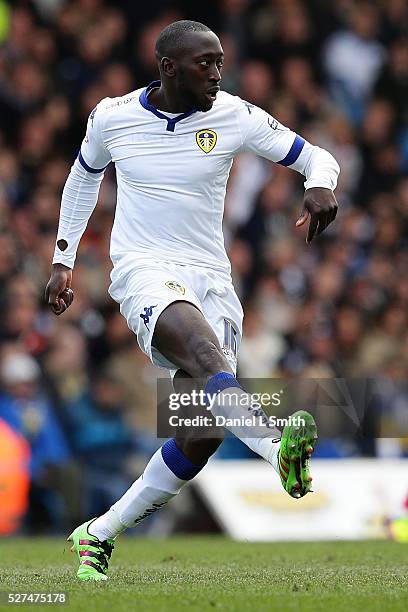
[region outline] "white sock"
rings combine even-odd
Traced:
[[[127,528],[133,527],[162,506],[179,493],[183,485],[200,471],[204,465],[194,466],[183,454],[178,448],[174,440],[170,440],[152,456],[143,473],[114,505],[104,514],[92,522],[88,530],[101,541],[115,537]]]
[[[182,486],[187,482],[177,478],[164,462],[160,449],[152,456],[143,473],[125,493],[106,513],[95,520],[90,526],[89,531],[101,541],[115,537],[127,528],[135,525],[162,506],[180,492]]]
[[[263,438],[258,438],[250,439],[252,446],[248,445],[254,452],[258,454],[271,464],[277,473],[279,473],[278,454],[280,446],[280,441],[272,441],[276,439],[275,435],[273,438],[269,437]],[[243,439],[243,443],[248,443],[248,439]],[[280,438],[280,431],[279,436]]]

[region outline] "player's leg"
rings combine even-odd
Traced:
[[[69,538],[73,543],[73,550],[77,552],[80,560],[80,566],[77,575],[82,580],[105,580],[114,538],[128,527],[133,527],[178,494],[184,484],[193,478],[204,466],[208,458],[217,447],[219,442],[180,440],[171,439],[158,449],[147,464],[143,473],[124,494],[105,514],[78,527]],[[113,293],[121,306],[121,311],[137,338],[140,347],[151,359],[155,364],[172,369],[177,370],[178,365],[158,353],[151,342],[156,323],[162,312],[172,303],[179,300],[180,296],[189,301],[194,313],[200,313],[200,303],[195,293],[174,270],[170,272],[169,266],[133,266],[127,276],[115,284]],[[182,377],[178,376],[175,385],[182,384]],[[184,449],[192,458],[183,453]]]
[[[162,313],[157,321],[153,338],[153,344],[161,354],[184,370],[194,378],[206,380],[205,391],[213,400],[210,406],[213,415],[222,417],[239,419],[244,425],[228,428],[250,448],[270,463],[279,474],[284,488],[292,497],[301,497],[311,490],[311,478],[309,470],[309,461],[316,439],[316,428],[313,417],[304,411],[292,414],[292,422],[285,427],[283,433],[269,425],[268,419],[261,408],[252,406],[248,394],[237,381],[225,356],[215,333],[200,311],[187,302],[177,302],[168,306]],[[247,425],[248,416],[256,416],[257,425]],[[185,447],[186,454],[189,459],[189,448]],[[234,404],[230,398],[236,398]]]
[[[214,437],[210,431],[206,430],[206,438],[201,438],[199,430],[193,430],[186,436],[168,440],[152,457],[141,476],[118,501],[111,508],[108,512],[95,520],[90,529],[91,533],[103,540],[113,538],[125,529],[136,525],[179,493],[183,485],[194,477],[205,465],[209,457],[215,452],[222,441],[223,435],[219,428],[214,428]],[[179,393],[191,393],[194,385],[190,376],[186,372],[178,371],[174,377],[173,384],[175,391]]]
[[[216,334],[201,312],[188,302],[181,301],[170,304],[162,313],[156,323],[152,344],[165,358],[174,363],[196,381],[204,381],[204,390],[211,396],[218,396],[218,401],[213,402],[210,407],[213,415],[228,418],[235,417],[248,418],[248,401],[244,407],[228,401],[229,393],[247,395],[241,387],[233,374],[233,368],[228,361],[222,349]],[[271,443],[272,439],[280,437],[280,432],[262,426],[257,428],[233,428],[233,433],[255,452],[273,464],[278,471],[277,459],[278,445]],[[187,444],[183,449],[187,456],[191,461],[190,448]],[[203,412],[207,406],[202,406]],[[267,439],[263,443],[262,438]]]
[[[159,316],[155,326],[152,343],[159,353],[191,377],[195,379],[206,379],[221,371],[234,373],[221,349],[217,336],[204,317],[201,311],[188,301],[177,301],[168,305]]]
[[[147,464],[142,475],[137,479],[125,493],[105,514],[82,525],[75,530],[68,539],[73,542],[72,550],[78,553],[80,564],[77,575],[81,580],[105,580],[108,569],[108,563],[113,546],[114,539],[126,529],[137,525],[145,518],[163,506],[180,492],[181,488],[190,480],[196,476],[206,463],[206,459],[200,463],[195,464],[187,458],[174,439],[170,439],[160,448],[156,451]]]
[[[217,437],[200,439],[198,431],[191,436],[168,440],[153,456],[148,463],[143,473],[124,494],[105,514],[78,527],[69,538],[73,543],[73,550],[77,552],[80,560],[80,565],[77,575],[82,580],[105,580],[114,539],[127,528],[133,527],[165,504],[180,492],[181,488],[201,470],[222,441],[222,435],[217,430]],[[180,370],[176,374],[173,380],[174,389],[178,393],[192,393],[192,380],[189,374]],[[202,317],[198,310],[190,304],[191,308]]]
[[[263,432],[255,432],[253,427],[250,432],[233,430],[238,437],[244,437],[244,442],[251,448],[271,463],[280,476],[282,486],[291,495],[295,497],[301,497],[311,490],[311,478],[309,470],[309,461],[317,436],[316,426],[313,418],[309,413],[302,411],[291,415],[291,419],[283,430],[282,434],[276,429],[276,443],[273,437],[274,433],[272,429],[265,437]],[[236,371],[236,360],[242,335],[242,324],[243,314],[242,307],[230,279],[223,274],[207,274],[207,284],[205,296],[202,305],[204,315],[219,339],[223,351],[233,365],[233,370]],[[249,399],[244,392],[242,396],[244,400]],[[255,437],[250,439],[251,432]]]
[[[81,526],[75,530],[69,539],[73,541],[73,548],[80,556],[80,565],[77,576],[83,580],[101,580],[106,579],[109,557],[114,538],[127,528],[135,526],[147,516],[154,512],[179,493],[184,484],[195,477],[221,442],[219,431],[217,438],[202,439],[196,434],[188,438],[170,439],[153,455],[140,478],[136,480],[128,490],[104,515]],[[138,338],[141,346],[146,347],[147,342],[140,338],[140,333],[151,335],[163,317],[162,333],[158,338],[166,343],[167,335],[170,347],[180,342],[180,346],[187,346],[186,352],[168,350],[164,356],[169,363],[173,363],[182,370],[174,377],[174,387],[177,392],[191,392],[192,388],[191,377],[205,378],[218,371],[232,371],[220,349],[218,341],[202,314],[193,304],[177,300],[165,308],[154,322],[154,310],[148,310],[149,321],[144,320],[145,326],[141,326],[136,317],[139,334]],[[172,336],[172,329],[184,330],[177,340]],[[152,304],[156,303],[159,310],[163,307],[158,300],[153,300]],[[147,312],[138,306],[135,311]],[[167,314],[173,312],[170,323]],[[154,347],[160,351],[160,345]]]

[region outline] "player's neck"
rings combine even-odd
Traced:
[[[159,110],[171,113],[180,114],[191,111],[192,109],[186,105],[186,103],[180,100],[177,96],[178,95],[163,89],[162,84],[159,88],[152,90],[148,97],[149,103],[155,107]]]

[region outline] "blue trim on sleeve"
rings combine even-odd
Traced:
[[[141,105],[147,110],[151,112],[159,118],[167,121],[166,131],[174,132],[177,122],[190,116],[196,112],[196,108],[190,111],[179,115],[173,118],[171,118],[162,113],[155,107],[148,102],[148,95],[154,88],[158,88],[161,84],[160,80],[156,80],[151,83],[144,89],[140,95],[139,100]]]
[[[169,469],[174,473],[176,477],[182,480],[190,480],[196,476],[206,464],[198,465],[194,465],[182,452],[178,447],[174,439],[170,439],[162,446],[161,450],[162,458]]]
[[[228,388],[237,387],[243,389],[233,374],[225,372],[219,372],[208,379],[204,390],[207,397],[215,395],[224,390]]]
[[[305,144],[305,140],[300,136],[296,135],[293,143],[288,153],[285,158],[278,162],[281,165],[285,166],[289,166],[293,164],[298,158]]]
[[[104,172],[107,166],[103,168],[99,169],[95,169],[89,166],[85,161],[80,150],[78,154],[78,159],[83,168],[90,173],[95,173],[93,174]]]

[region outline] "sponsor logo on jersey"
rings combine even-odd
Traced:
[[[217,135],[215,131],[208,129],[204,129],[196,132],[196,140],[197,144],[202,151],[207,154],[215,148],[217,141]]]
[[[167,281],[165,284],[168,288],[181,294],[182,295],[186,294],[185,293],[185,289],[182,285],[175,281]]]

